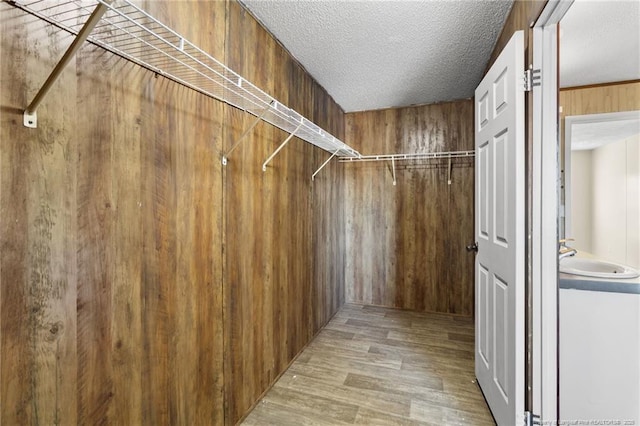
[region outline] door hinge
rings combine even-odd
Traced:
[[[525,411],[524,422],[525,426],[530,426],[541,425],[541,420],[539,415],[536,415],[528,411]]]
[[[533,87],[541,86],[541,70],[537,70],[530,68],[525,71],[523,77],[523,86],[525,92],[530,92]]]

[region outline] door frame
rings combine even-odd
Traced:
[[[559,166],[560,144],[558,90],[558,24],[572,4],[574,0],[549,0],[533,27],[533,58],[534,70],[540,70],[540,85],[533,88],[532,159],[532,254],[532,346],[532,412],[539,415],[542,422],[553,422],[558,420],[558,261],[560,171]]]

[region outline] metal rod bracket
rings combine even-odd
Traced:
[[[233,145],[226,153],[222,158],[222,165],[225,166],[227,165],[228,156],[235,150],[240,143],[251,131],[263,118],[267,112],[271,109],[271,107],[276,100],[272,100],[254,120],[243,132],[241,136],[237,139]],[[242,79],[240,77],[238,85],[242,84],[241,83]]]
[[[396,175],[395,164],[395,160],[393,156],[392,159],[392,165],[393,181],[393,185],[396,186]]]
[[[285,140],[265,161],[262,166],[262,171],[266,173],[268,163],[276,156],[279,152],[295,135],[302,125],[302,121],[298,126]]]
[[[312,181],[314,181],[315,176],[334,158],[338,153],[341,150],[336,150],[318,169],[313,173],[312,177]]]
[[[52,87],[62,73],[66,66],[76,54],[91,32],[100,20],[113,0],[103,0],[105,3],[99,3],[89,17],[60,60],[49,75],[32,101],[26,109],[24,115],[23,123],[25,127],[32,128],[37,128],[37,118],[36,111],[43,99]]]

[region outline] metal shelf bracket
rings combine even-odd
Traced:
[[[269,111],[271,107],[277,101],[272,100],[262,112],[256,118],[250,125],[250,126],[246,128],[242,134],[236,141],[233,145],[222,157],[222,165],[226,166],[228,161],[228,157],[236,148],[240,143],[248,134],[263,118],[265,114]]]
[[[314,172],[312,176],[312,181],[314,181],[315,177],[331,160],[338,154],[339,150],[337,150]]]
[[[391,159],[392,167],[393,185],[396,186],[396,174],[395,163],[395,159],[393,156]]]
[[[24,112],[23,121],[24,126],[30,128],[37,128],[37,114],[36,110],[46,95],[62,73],[65,67],[75,55],[104,14],[107,10],[107,6],[114,0],[103,0],[103,3],[98,3],[96,7],[56,66],[54,68],[32,101]]]
[[[298,126],[285,140],[265,161],[262,166],[262,171],[266,173],[267,166],[268,164],[279,152],[295,135],[296,133],[301,127],[303,123],[301,121]]]

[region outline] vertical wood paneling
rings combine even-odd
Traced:
[[[343,202],[344,197],[343,166],[334,158],[317,176],[312,184],[313,194],[313,224],[314,282],[312,302],[314,306],[313,332],[317,332],[344,303],[344,279],[345,225]],[[344,140],[344,116],[337,105],[318,84],[314,84],[314,122],[340,139]],[[314,172],[331,155],[316,149],[312,168]]]
[[[319,151],[294,137],[262,173],[261,164],[287,137],[285,133],[261,122],[231,155],[225,170],[225,316],[227,357],[225,371],[228,422],[233,423],[240,419],[310,340],[316,330],[328,320],[330,315],[316,318],[315,313],[325,311],[328,298],[324,297],[315,271],[329,266],[317,263],[317,252],[328,263],[326,247],[315,246],[317,227],[315,219],[326,210],[315,198],[311,178]],[[327,123],[337,123],[333,133],[340,135],[342,111],[323,91],[316,90],[315,83],[245,10],[235,3],[229,3],[227,22],[227,64],[281,101],[307,117],[326,116]],[[254,117],[229,108],[226,113],[225,148],[230,148]],[[341,279],[331,284],[334,292],[342,292]],[[333,195],[335,215],[339,215],[338,199]],[[340,231],[338,226],[333,232],[337,241]],[[255,44],[262,46],[259,52],[254,51]],[[335,180],[328,168],[326,175]]]
[[[264,174],[260,164],[288,135],[261,123],[232,155],[223,175],[219,154],[234,141],[254,117],[168,81],[96,47],[85,45],[41,106],[39,129],[32,130],[22,127],[22,111],[69,42],[71,37],[3,3],[0,40],[1,69],[0,222],[0,322],[1,422],[8,424],[222,424],[226,397],[227,424],[239,420],[344,302],[344,223],[342,166],[333,161],[312,185],[311,175],[328,154],[294,138],[274,160]],[[266,90],[339,137],[343,137],[343,111],[280,46],[235,2],[153,2],[141,2],[150,12]]]
[[[177,112],[182,106],[178,93],[183,90],[165,79],[157,79],[150,82],[148,103],[143,106],[159,125],[143,127],[142,138],[143,143],[142,152],[143,263],[142,288],[144,350],[143,373],[143,422],[151,424],[176,424],[178,420],[178,387],[180,383],[179,366],[177,356],[179,336],[177,328],[180,315],[187,307],[179,304],[178,297],[177,263],[178,211],[178,175],[177,156],[181,125]],[[165,3],[152,6],[151,12],[158,16],[165,16]]]
[[[37,369],[34,386],[38,422],[54,424],[63,418],[76,419],[76,404],[66,404],[65,397],[76,392],[76,319],[74,312],[76,301],[76,283],[77,265],[75,257],[77,243],[71,230],[76,228],[76,192],[72,189],[76,183],[76,138],[72,131],[72,108],[62,99],[56,99],[43,109],[43,114],[51,114],[51,120],[44,123],[40,133],[35,138],[36,152],[29,167],[32,179],[28,197],[31,203],[27,208],[29,215],[29,250],[30,276],[29,281],[32,305],[36,357],[35,364]],[[73,69],[66,71],[58,84],[63,87],[70,83],[72,87],[67,93],[73,100],[75,94]],[[67,37],[52,29],[46,29],[46,36],[58,47]],[[62,49],[53,47],[41,57],[51,63],[57,59]],[[40,70],[32,75],[39,80],[45,76],[45,70]],[[43,37],[31,33],[30,37]],[[55,143],[51,136],[55,134]]]
[[[179,203],[178,234],[180,295],[192,308],[181,316],[180,330],[191,329],[191,337],[176,345],[181,349],[176,360],[184,372],[178,392],[179,406],[179,424],[221,424],[224,420],[223,372],[222,271],[222,167],[218,153],[222,151],[225,106],[221,103],[184,89],[181,99],[188,118],[182,125],[181,145],[193,148],[180,150],[185,156],[179,156]],[[189,16],[177,12],[181,6],[172,4],[173,10],[172,16],[180,20],[176,23],[189,38],[195,39],[210,52],[219,57],[224,57],[224,39],[226,8],[225,2],[216,2],[213,6],[207,2],[199,2],[194,5],[195,11],[202,19],[194,20]],[[194,127],[202,129],[195,135],[191,132]]]
[[[113,274],[112,309],[118,314],[113,316],[111,323],[111,345],[114,367],[112,373],[114,392],[110,421],[120,424],[142,424],[142,352],[140,347],[142,339],[141,281],[143,260],[141,247],[143,242],[141,176],[141,132],[143,100],[139,91],[130,91],[129,87],[142,87],[151,77],[149,73],[124,61],[117,61],[114,65],[114,73],[123,77],[114,81],[112,88],[111,118],[116,125],[110,127],[113,135],[112,160],[117,167],[117,173],[113,174],[111,208],[113,212],[112,245],[114,260],[112,264]]]
[[[288,182],[296,182],[290,187],[286,213],[289,224],[294,224],[292,231],[287,232],[288,227],[285,223],[279,232],[286,232],[289,236],[289,242],[285,259],[291,259],[297,256],[299,260],[289,264],[293,267],[291,283],[294,287],[295,291],[291,306],[293,310],[289,324],[295,326],[288,331],[294,338],[288,352],[288,361],[292,360],[304,347],[311,339],[313,335],[313,310],[320,307],[312,306],[313,285],[313,247],[312,230],[313,218],[311,205],[312,199],[312,192],[310,175],[313,169],[313,153],[315,149],[297,139],[288,151],[287,164]],[[289,104],[306,117],[313,117],[313,81],[299,64],[292,63],[292,89],[289,98]]]
[[[447,185],[447,161],[400,163],[396,166],[397,186],[393,186],[390,164],[379,163],[345,164],[346,182],[346,287],[347,301],[417,310],[471,315],[473,311],[473,256],[465,252],[464,246],[473,240],[473,164],[471,159],[454,161],[452,185]],[[473,149],[473,101],[463,101],[415,107],[346,114],[346,142],[363,153],[406,153]]]
[[[228,366],[225,370],[226,399],[228,406],[227,421],[234,423],[260,394],[259,383],[262,378],[257,351],[261,352],[264,323],[258,317],[262,302],[261,291],[267,279],[265,269],[263,235],[260,231],[263,223],[262,180],[259,158],[265,159],[264,123],[259,123],[234,152],[225,168],[226,185],[225,214],[226,225],[225,264],[225,297],[226,309],[225,314],[226,348],[231,356],[225,360]],[[227,30],[227,64],[249,79],[253,76],[248,75],[251,48],[243,43],[250,43],[255,38],[255,26],[251,25],[250,18],[239,6],[229,4]],[[225,120],[228,125],[224,143],[225,148],[231,147],[251,121],[250,117],[234,109],[229,109]],[[239,385],[233,386],[233,382],[242,383],[243,390]]]
[[[78,358],[78,423],[103,423],[108,421],[110,403],[114,392],[112,377],[112,357],[110,333],[113,314],[112,299],[113,265],[115,261],[111,250],[112,234],[112,200],[111,185],[113,169],[112,158],[111,114],[109,107],[101,110],[95,105],[111,105],[112,99],[108,80],[96,85],[88,79],[79,79],[77,101],[79,110],[84,111],[84,119],[75,125],[79,140],[78,151],[77,221],[78,265],[77,313],[78,331],[77,336]],[[109,69],[109,55],[104,55],[99,49],[90,47],[78,56],[78,67],[89,75]]]
[[[150,83],[149,103],[142,108],[150,108],[149,114],[162,125],[143,128],[142,169],[143,236],[142,301],[144,306],[143,325],[144,346],[143,383],[143,421],[154,424],[165,424],[175,421],[176,409],[175,380],[172,362],[174,347],[171,340],[175,332],[173,328],[176,311],[176,258],[176,181],[175,146],[172,139],[175,135],[176,118],[170,111],[175,107],[175,87],[168,87],[170,83],[165,80]]]
[[[289,313],[291,308],[293,289],[288,284],[289,270],[286,266],[288,260],[282,257],[287,253],[278,254],[280,247],[287,242],[288,232],[280,232],[286,219],[280,214],[280,208],[268,227],[269,233],[265,235],[271,242],[271,250],[274,254],[270,271],[273,293],[271,312],[273,324],[278,324],[274,327],[272,335],[274,371],[283,371],[288,364],[288,348],[291,344],[288,340],[291,317]],[[289,93],[294,90],[290,87],[292,60],[282,48],[274,48],[273,74],[279,77],[274,80],[274,96],[285,102],[289,102]],[[273,186],[284,181],[285,177],[281,175],[281,168],[276,174],[272,168],[266,177],[274,189],[270,196],[275,206],[285,206],[288,199],[287,185],[281,186]],[[287,137],[284,133],[276,130],[273,136],[273,146],[264,154],[268,155],[280,143]],[[299,142],[294,139],[281,155],[286,155],[291,147],[291,143],[295,144]],[[285,157],[281,157],[276,161],[281,161]]]
[[[222,189],[220,161],[224,106],[90,45],[84,46],[39,108],[39,129],[24,129],[21,113],[72,38],[4,3],[0,4],[0,82],[0,210],[0,398],[2,407],[0,421],[4,424],[219,424],[223,423],[222,318]],[[150,2],[151,12],[215,55],[223,59],[226,2]]]
[[[20,14],[5,3],[0,3],[1,16],[0,25],[0,86],[0,147],[1,151],[0,162],[0,361],[0,424],[34,424],[35,418],[33,387],[35,372],[33,346],[32,342],[35,337],[30,322],[33,314],[29,299],[28,266],[28,240],[24,237],[28,234],[27,195],[29,190],[28,161],[36,147],[30,140],[28,132],[21,124],[21,111],[26,103],[28,83],[20,78],[27,66],[28,56],[16,54],[26,50],[28,29],[19,19]],[[21,90],[4,90],[17,82],[21,81]],[[15,57],[14,61],[4,60],[5,57]]]
[[[74,194],[64,190],[74,184],[75,174],[74,154],[75,147],[64,102],[51,102],[42,110],[58,121],[59,127],[44,122],[41,134],[34,134],[22,127],[21,107],[47,73],[37,69],[24,80],[24,74],[39,63],[52,64],[61,50],[56,43],[67,41],[62,34],[53,34],[42,27],[34,28],[24,27],[19,14],[3,3],[1,7],[0,54],[12,58],[16,53],[26,51],[28,55],[17,55],[16,60],[2,60],[0,67],[0,129],[2,153],[0,157],[0,295],[0,346],[1,350],[0,423],[21,424],[38,422],[55,423],[61,416],[75,421],[75,400],[66,402],[63,396],[75,393],[76,377],[75,324],[75,241],[68,231],[75,226]],[[43,38],[52,38],[54,46],[34,58],[37,48],[35,42]],[[66,71],[61,78],[61,85],[73,80],[73,71]],[[73,88],[68,95],[74,96]]]
[[[379,163],[363,163],[356,165],[345,164],[346,194],[345,202],[346,228],[346,300],[384,305],[386,300],[395,300],[396,292],[403,294],[403,282],[396,282],[395,277],[396,252],[393,248],[395,244],[396,227],[399,223],[393,215],[398,201],[392,183],[392,176],[387,164]],[[385,152],[396,152],[395,139],[396,110],[380,110],[376,111],[347,114],[345,136],[347,143],[362,153]],[[388,302],[391,306],[395,306],[394,302]]]
[[[143,383],[151,391],[142,393],[147,399],[143,417],[147,423],[206,424],[220,424],[224,421],[223,394],[222,254],[222,191],[220,153],[222,142],[224,106],[217,101],[200,96],[192,91],[162,79],[152,79],[146,97],[153,119],[143,125],[144,131],[149,131],[149,139],[143,138],[143,147],[155,145],[142,165],[150,166],[150,174],[143,178],[143,197],[150,199],[146,204],[153,221],[143,232],[153,239],[144,245],[149,254],[151,276],[147,280],[143,274],[143,323],[155,328],[145,333],[149,346],[162,349],[157,354],[152,350],[144,353],[148,360],[142,370],[167,385],[156,390],[150,382]],[[148,2],[148,10],[207,51],[220,58],[224,57],[224,39],[226,8],[225,2]],[[147,310],[148,300],[156,310]]]

